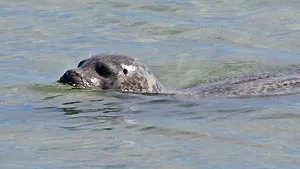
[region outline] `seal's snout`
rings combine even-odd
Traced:
[[[64,73],[61,77],[58,82],[66,84],[70,84],[70,85],[74,86],[76,85],[78,81],[79,80],[76,80],[81,78],[81,76],[77,71],[72,69],[73,70],[69,70]]]

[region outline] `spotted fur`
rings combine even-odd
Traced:
[[[69,70],[62,76],[58,82],[69,84],[75,87],[87,88],[95,88],[103,90],[112,89],[127,92],[152,93],[163,93],[167,91],[164,88],[146,66],[135,59],[127,56],[117,55],[109,55],[99,54],[86,59],[81,61],[78,68]]]

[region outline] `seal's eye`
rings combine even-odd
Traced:
[[[106,78],[109,77],[112,73],[110,70],[110,69],[103,65],[96,65],[95,69],[97,73],[101,76]]]
[[[85,61],[86,60],[82,60],[78,65],[77,68],[78,66],[78,68],[82,66]]]
[[[128,72],[128,70],[127,69],[123,69],[123,73],[126,75]]]

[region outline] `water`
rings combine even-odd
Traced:
[[[1,13],[0,26],[0,78],[0,107],[0,168],[107,168],[218,168],[222,169],[259,168],[282,168],[297,169],[300,163],[300,110],[300,102],[299,95],[266,98],[234,99],[196,99],[170,95],[141,95],[121,93],[110,91],[105,92],[72,90],[66,87],[53,84],[67,69],[74,67],[91,53],[116,53],[134,56],[149,66],[158,79],[170,90],[178,90],[204,83],[216,81],[223,78],[295,67],[299,67],[300,59],[300,2],[295,0],[280,1],[276,0],[255,1],[237,0],[218,0],[206,1],[202,0],[184,1],[95,1],[91,0],[57,1],[40,1],[34,0],[22,1],[0,1]]]

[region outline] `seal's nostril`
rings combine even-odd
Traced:
[[[66,71],[60,79],[61,82],[64,82],[69,83],[67,82],[72,81],[73,76],[72,78],[73,75],[74,77],[74,72],[76,71],[72,70],[69,70],[67,71]]]
[[[80,76],[80,72],[79,74],[76,70],[71,69],[73,70],[69,70],[65,72],[64,76],[78,76],[76,77]]]
[[[73,69],[69,69],[71,70],[68,70],[63,74],[59,80],[59,82],[72,85],[72,86],[76,85],[81,78],[81,74],[79,73],[75,70]]]
[[[66,71],[65,75],[69,75],[74,71],[71,70],[67,70],[69,71]]]

